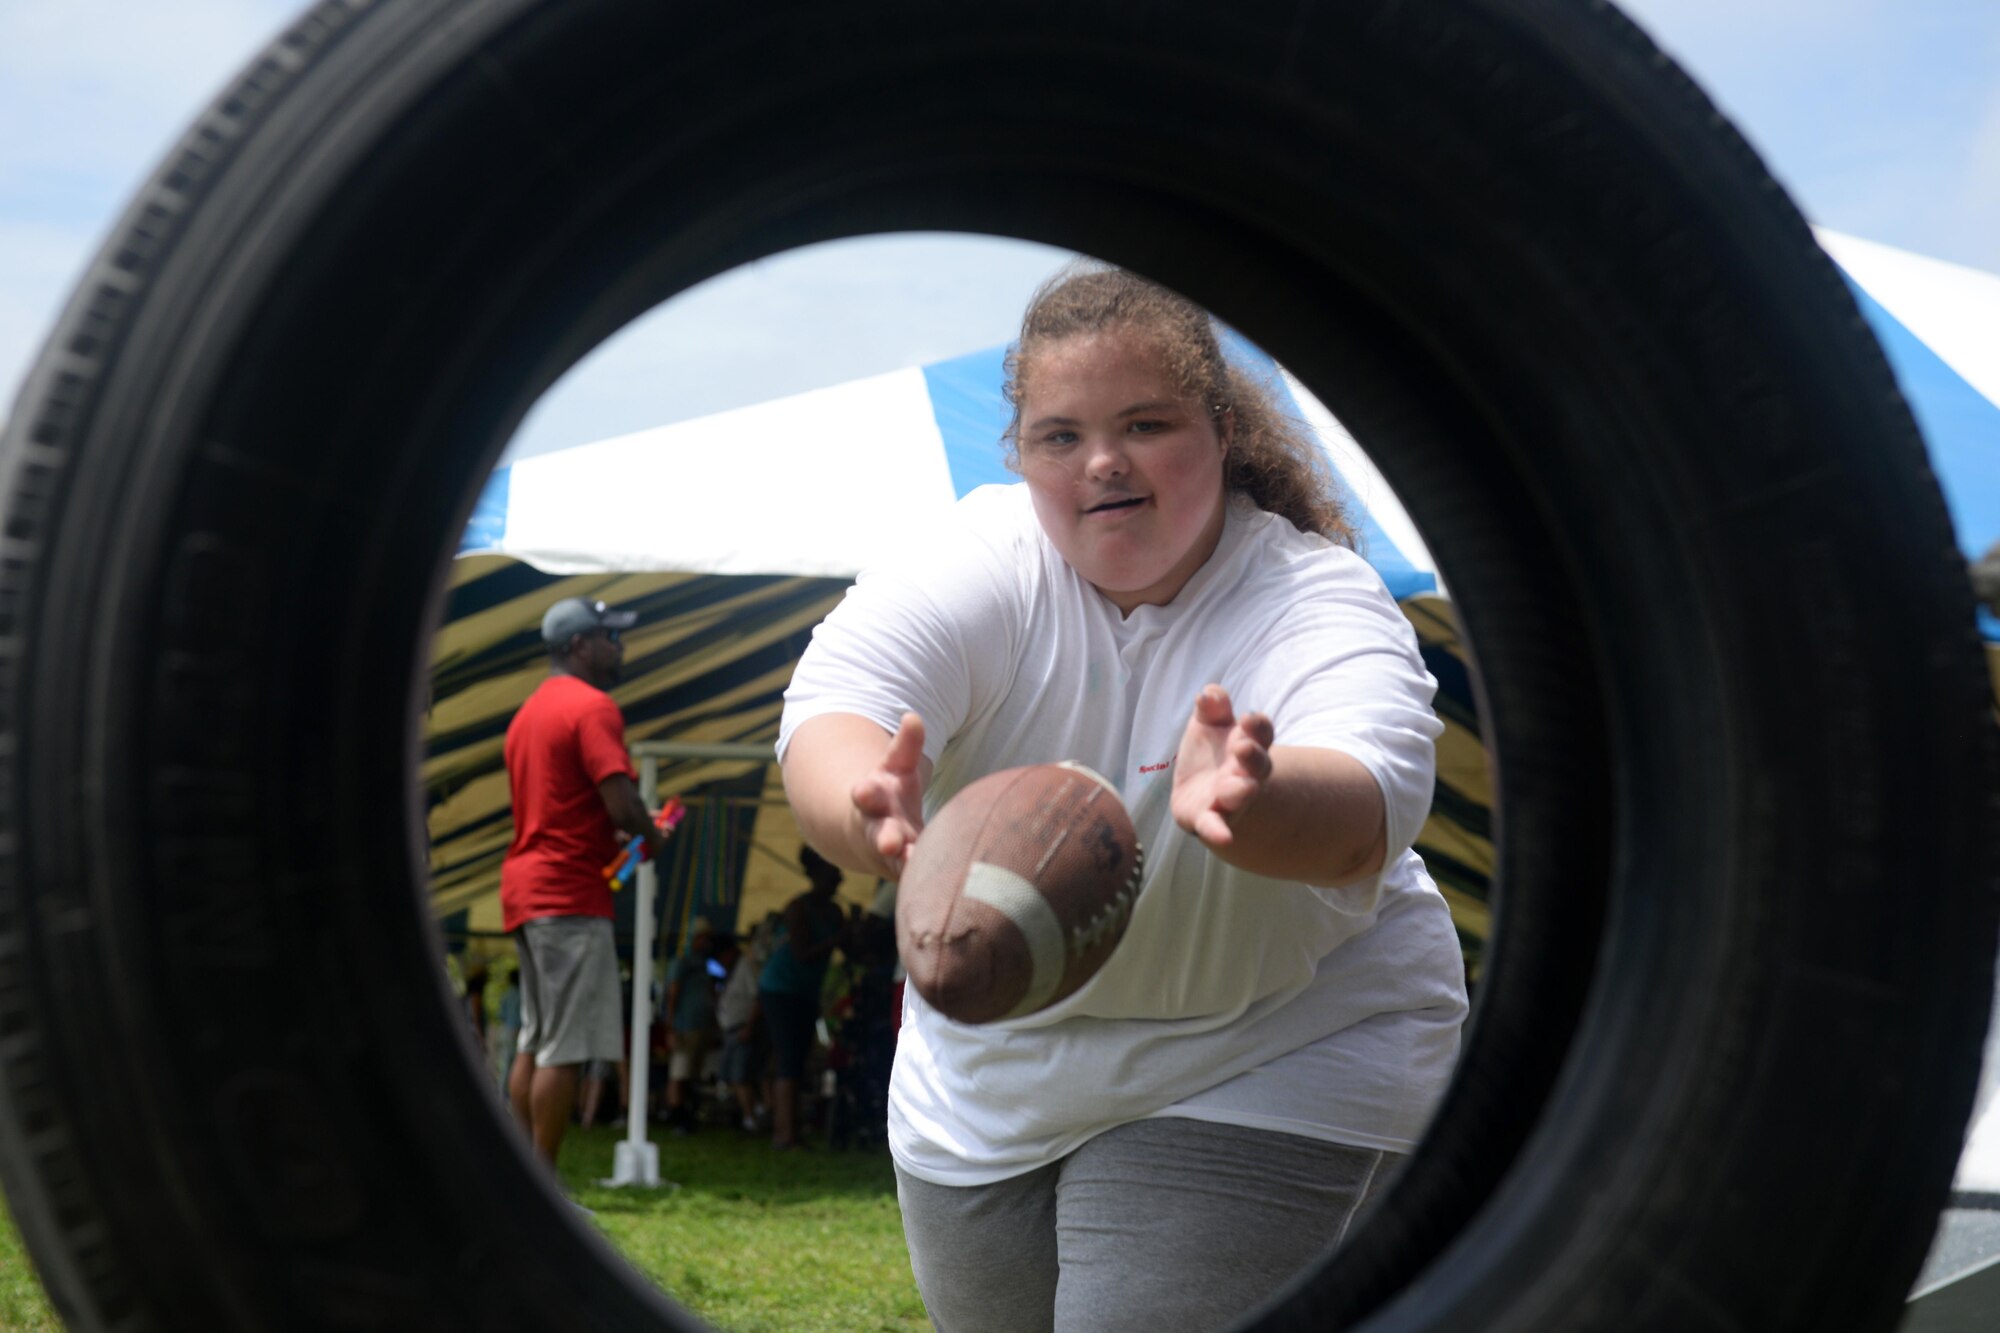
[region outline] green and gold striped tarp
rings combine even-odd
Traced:
[[[847,584],[837,579],[644,573],[546,574],[504,556],[471,556],[455,562],[444,621],[435,638],[422,774],[427,799],[432,907],[457,939],[498,930],[498,866],[513,832],[501,746],[512,714],[547,674],[538,625],[547,605],[564,596],[592,596],[639,612],[639,625],[628,633],[624,679],[612,692],[628,720],[627,741],[775,743],[783,692],[814,625],[838,602]],[[805,887],[795,859],[800,841],[777,782],[776,766],[738,760],[662,762],[659,791],[688,800],[695,815],[676,837],[675,862],[661,889],[668,934],[693,914],[748,924]],[[1450,906],[1474,974],[1490,925],[1488,902],[1493,866],[1490,778],[1465,657],[1448,601],[1424,594],[1403,603],[1440,687],[1436,706],[1446,728],[1439,742],[1436,796],[1418,846]],[[870,881],[843,886],[844,898],[866,904],[876,886]]]

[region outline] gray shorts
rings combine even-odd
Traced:
[[[1191,1333],[1228,1328],[1337,1245],[1402,1159],[1399,1154],[1184,1118],[1135,1121],[1102,1133],[1057,1163],[988,1186],[950,1187],[923,1182],[897,1168],[898,1192],[914,1275],[933,1323],[943,1333]]]
[[[596,917],[563,916],[532,919],[516,930],[521,979],[521,1028],[516,1049],[533,1055],[537,1067],[579,1065],[590,1060],[616,1061],[624,1051],[618,966],[611,921]]]

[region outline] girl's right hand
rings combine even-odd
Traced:
[[[917,713],[904,713],[878,767],[858,781],[852,789],[852,803],[860,818],[864,843],[878,862],[874,872],[890,880],[899,880],[923,825],[923,783],[919,773],[924,747],[924,725]]]

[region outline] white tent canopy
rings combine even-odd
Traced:
[[[460,552],[510,555],[548,573],[658,571],[851,577],[888,551],[898,533],[981,484],[1015,480],[1003,466],[1000,439],[1009,411],[1000,394],[1002,347],[887,373],[519,461],[494,473]],[[1819,238],[1849,278],[1928,439],[1968,559],[2000,540],[2000,277],[1823,230]],[[1231,340],[1244,363],[1264,367],[1315,429],[1361,514],[1365,551],[1399,598],[1435,586],[1435,568],[1413,526],[1371,462],[1308,392],[1244,342]],[[2000,623],[1987,621],[1988,638],[2000,638]]]
[[[1003,347],[995,347],[940,363],[878,375],[524,460],[495,472],[460,552],[506,554],[550,573],[669,570],[714,574],[777,574],[850,578],[892,550],[900,533],[944,510],[977,485],[1018,481],[1004,466],[1001,438],[1010,413],[1001,393]],[[1399,598],[1435,586],[1434,566],[1409,519],[1364,453],[1302,386],[1240,340],[1231,340],[1232,352],[1257,371],[1313,426],[1355,507],[1365,552]]]

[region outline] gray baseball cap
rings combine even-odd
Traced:
[[[606,603],[582,598],[567,598],[553,604],[545,614],[542,623],[542,636],[546,646],[561,648],[574,636],[602,629],[626,629],[636,624],[637,614],[631,611],[612,610]]]

